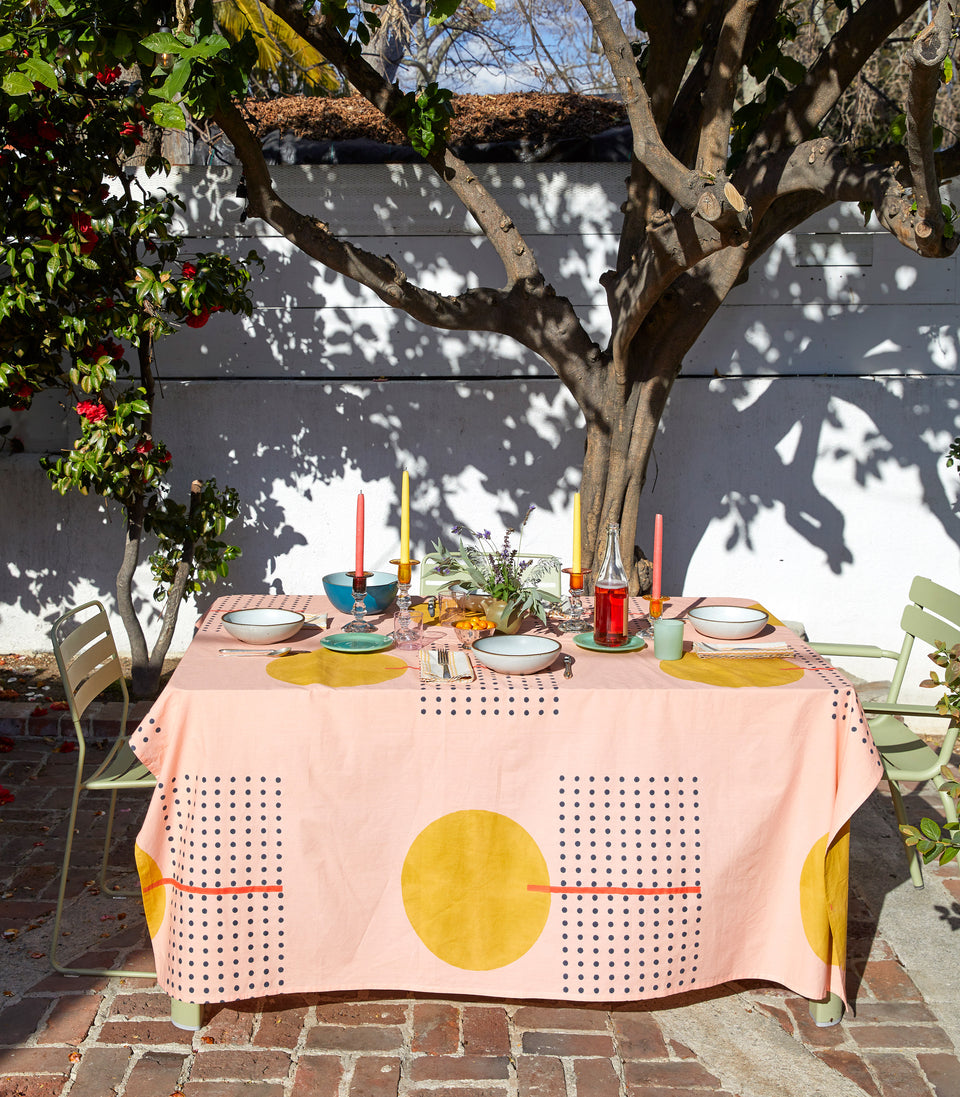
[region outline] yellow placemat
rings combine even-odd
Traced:
[[[797,681],[804,676],[804,669],[785,658],[731,659],[701,658],[692,652],[685,652],[680,661],[661,661],[660,669],[676,678],[731,688],[779,686]],[[776,626],[783,624],[758,603],[754,603],[750,608],[767,612],[769,623]]]
[[[333,688],[341,688],[385,682],[400,676],[410,667],[402,659],[385,653],[351,654],[323,650],[286,656],[272,660],[266,664],[267,674],[278,680],[298,685],[320,684]]]
[[[803,677],[804,669],[783,658],[766,658],[754,660],[728,660],[709,658],[703,659],[691,652],[685,652],[681,660],[660,662],[660,669],[675,678],[700,682],[711,685],[736,688],[745,686],[758,687],[777,686],[792,683]]]

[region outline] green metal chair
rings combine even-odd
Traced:
[[[157,780],[136,757],[128,745],[127,728],[129,697],[120,661],[105,609],[99,601],[89,601],[63,614],[55,623],[51,631],[54,651],[78,742],[77,766],[50,948],[50,960],[55,969],[63,974],[155,978],[154,971],[70,967],[58,961],[57,951],[80,795],[84,790],[106,790],[110,792],[105,839],[99,878],[101,890],[120,896],[140,895],[140,889],[109,888],[107,881],[111,840],[117,795],[120,790],[133,789],[152,792]],[[123,700],[121,721],[117,737],[103,762],[86,778],[83,773],[86,750],[82,719],[89,706],[108,686],[119,684]],[[91,610],[93,614],[82,619]]]
[[[463,582],[471,587],[473,583],[468,572],[454,569],[446,569],[442,575],[436,571],[437,564],[442,557],[438,553],[428,552],[423,557],[420,564],[420,593],[422,597],[434,595],[452,583]],[[560,567],[549,569],[539,584],[542,590],[562,598],[562,578]],[[521,558],[535,561],[550,558],[544,554],[524,554]],[[459,559],[459,553],[443,553],[443,558]]]
[[[885,702],[868,702],[863,705],[872,735],[880,755],[899,826],[908,825],[900,786],[902,782],[933,782],[939,791],[947,821],[957,821],[956,804],[942,789],[945,779],[940,771],[950,761],[958,733],[958,726],[951,720],[938,752],[896,718],[902,716],[934,717],[945,719],[934,706],[900,703],[899,696],[914,642],[917,638],[932,647],[942,641],[948,648],[960,643],[960,595],[920,576],[914,578],[908,593],[912,603],[905,607],[901,619],[904,638],[900,651],[891,651],[872,646],[813,643],[813,648],[822,655],[834,657],[885,658],[896,662],[889,691]],[[913,847],[905,846],[911,879],[917,888],[923,888],[921,861]]]

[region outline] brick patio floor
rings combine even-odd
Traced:
[[[960,1097],[958,958],[960,887],[956,865],[926,870],[927,888],[916,893],[907,879],[887,800],[879,791],[855,817],[851,881],[849,992],[853,1007],[838,1026],[820,1030],[810,1023],[805,1000],[776,986],[740,983],[655,1002],[583,1009],[562,1003],[437,998],[394,991],[290,996],[208,1007],[200,1033],[181,1032],[168,1021],[168,1000],[152,980],[71,978],[50,974],[45,957],[75,758],[57,737],[23,734],[0,759],[0,781],[16,798],[0,810],[0,1097],[407,1097],[691,1097],[708,1093],[763,1097],[840,1097],[864,1093],[886,1097]],[[99,852],[103,802],[88,798],[77,831],[78,872],[65,918],[64,950],[148,970],[153,965],[138,901],[101,896],[91,881]],[[144,804],[137,798],[123,805],[116,843],[117,864],[129,864]],[[911,816],[938,815],[938,803],[909,798]]]

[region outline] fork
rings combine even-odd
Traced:
[[[441,667],[443,680],[449,680],[452,676],[449,651],[446,649],[438,649],[438,661]]]

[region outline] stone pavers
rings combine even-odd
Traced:
[[[782,988],[748,981],[661,1001],[583,1008],[560,1003],[452,999],[378,991],[293,996],[208,1007],[200,1033],[178,1031],[169,1021],[168,1000],[152,980],[68,978],[49,973],[45,956],[75,756],[59,750],[64,741],[23,736],[0,759],[0,783],[15,796],[0,813],[0,1097],[425,1097],[442,1092],[445,1097],[694,1097],[698,1094],[821,1097],[960,1097],[960,1063],[957,1058],[956,932],[960,925],[960,882],[955,865],[925,870],[929,886],[920,893],[909,887],[886,801],[880,792],[858,814],[853,826],[861,846],[852,866],[849,985],[853,1007],[837,1027],[822,1029],[811,1024],[805,1000]],[[103,803],[88,799],[78,829],[78,872],[66,918],[65,949],[144,970],[152,965],[137,901],[103,897],[91,880],[99,853]],[[128,864],[143,804],[135,799],[119,812],[115,859]],[[904,960],[917,933],[934,939],[931,954],[942,961],[909,968]],[[885,910],[899,904],[910,912],[906,928],[886,919]],[[936,804],[911,799],[910,814],[935,814]]]

